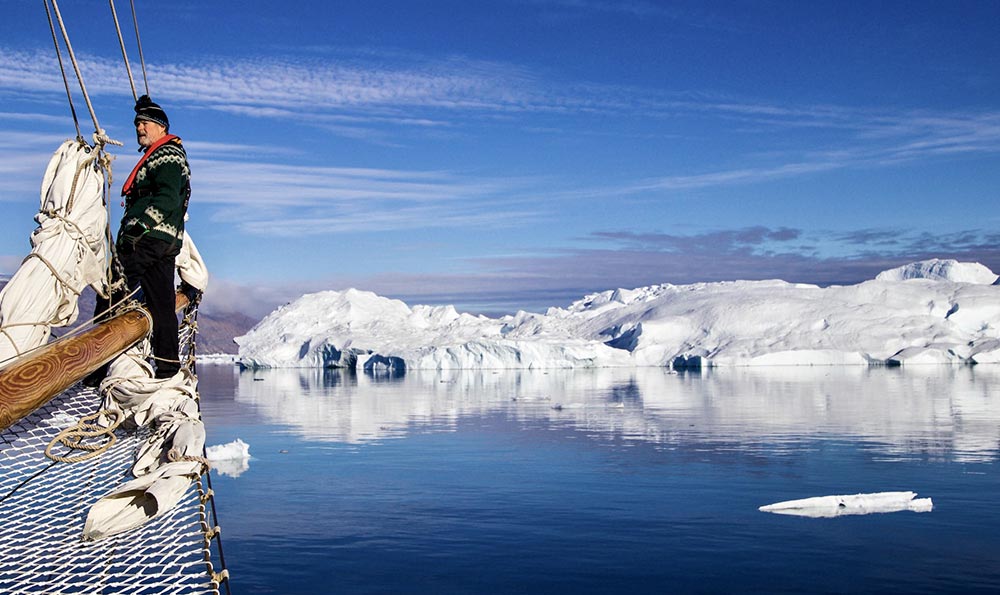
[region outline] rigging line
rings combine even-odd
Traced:
[[[138,305],[138,302],[132,303],[125,302],[138,293],[141,286],[138,286],[119,301],[114,302],[109,304],[108,310],[89,319],[79,324],[71,329],[59,338],[62,339],[78,335],[88,330],[87,325],[96,324],[101,318],[117,308],[121,308],[115,315],[135,310],[143,313],[146,317],[150,319],[150,329],[152,326],[151,315]],[[4,366],[8,363],[22,356],[42,349],[49,346],[51,343],[45,343],[0,361],[0,367]],[[0,328],[0,332],[4,332],[4,329],[12,325],[7,325]],[[40,325],[44,323],[29,323],[35,325]],[[13,346],[17,349],[16,345]]]
[[[130,0],[132,14],[137,44],[143,76],[143,80],[147,97],[150,94],[143,51],[141,42],[137,20],[134,0]]]
[[[66,46],[85,100],[95,127],[95,133],[103,135],[103,131],[100,127],[97,117],[91,102],[71,44],[58,5],[57,0],[51,0],[52,6],[61,30],[63,37]]]
[[[227,569],[222,542],[222,538],[221,533],[216,536],[216,541],[219,554],[219,558],[220,564],[223,570]],[[210,500],[212,512],[213,522],[219,523],[219,519],[216,507],[214,496]],[[206,471],[207,483],[209,493],[213,492],[211,477],[210,472]],[[225,583],[227,595],[231,595],[230,581],[227,579]],[[203,451],[203,456],[207,457],[207,450]]]
[[[76,130],[77,135],[76,137],[78,141],[83,141],[78,119],[72,99],[68,81],[62,59],[54,24],[49,6],[48,0],[43,0],[53,40],[60,69],[63,79],[69,105]]]
[[[193,303],[188,306],[190,314],[185,316],[188,326],[192,328],[192,332],[188,340],[188,355],[193,363],[191,368],[196,368],[196,356],[197,320],[200,302],[200,297],[196,297]],[[219,561],[224,572],[227,568],[221,533],[216,536],[216,542],[219,555]],[[209,499],[211,506],[213,523],[220,523],[214,496]],[[214,494],[210,469],[205,471],[205,475],[209,494]],[[225,582],[227,595],[232,595],[229,578]],[[196,403],[201,417],[201,399],[197,398]],[[203,457],[207,459],[207,448],[203,443]]]
[[[57,460],[52,462],[24,480],[12,489],[7,494],[0,498],[0,504],[1,504],[16,493],[20,489],[50,469],[57,464]]]
[[[138,100],[136,89],[133,77],[124,42],[115,7],[114,0],[109,0],[112,14],[122,53],[123,58],[126,68],[131,89],[134,101]]]

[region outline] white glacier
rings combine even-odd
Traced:
[[[270,314],[245,335],[237,338],[240,364],[249,367],[354,367],[360,370],[451,369],[510,369],[659,366],[686,367],[780,365],[890,365],[930,363],[995,363],[1000,361],[1000,285],[993,285],[998,276],[981,264],[938,259],[914,263],[881,273],[876,279],[855,285],[823,287],[779,281],[735,281],[681,285],[664,284],[634,289],[616,289],[588,295],[565,308],[551,308],[544,314],[521,312],[497,319],[460,313],[451,306],[415,306],[355,289],[308,294]]]

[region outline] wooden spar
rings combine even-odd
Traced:
[[[96,325],[83,333],[54,341],[18,359],[0,371],[0,431],[5,429],[44,404],[145,337],[150,331],[149,317],[146,313],[133,310]],[[182,310],[188,303],[188,298],[179,292],[176,297],[176,310]]]

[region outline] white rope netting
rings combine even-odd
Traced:
[[[101,399],[95,390],[75,386],[0,434],[0,592],[13,594],[46,593],[132,593],[219,593],[219,584],[213,581],[212,541],[207,538],[215,523],[206,510],[205,491],[202,477],[191,483],[177,506],[134,530],[97,541],[85,541],[80,538],[84,520],[95,501],[121,485],[140,450],[152,432],[147,428],[132,433],[117,431],[117,441],[106,453],[79,463],[54,462],[44,456],[45,448],[61,430],[76,423],[78,419],[95,412]]]

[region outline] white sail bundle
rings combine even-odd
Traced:
[[[99,499],[88,512],[82,536],[88,540],[96,540],[134,529],[172,509],[192,484],[209,467],[204,455],[205,431],[197,403],[196,378],[185,369],[170,378],[159,380],[153,378],[141,350],[149,344],[144,342],[115,360],[101,388],[104,399],[101,409],[106,412],[116,411],[124,413],[126,423],[135,426],[150,426],[154,431],[137,451],[131,472],[135,479],[127,482]]]
[[[78,295],[89,284],[102,291],[106,258],[105,234],[107,227],[107,212],[104,199],[110,159],[104,152],[81,141],[67,140],[55,153],[48,164],[41,187],[40,208],[35,218],[38,224],[31,236],[32,250],[0,294],[0,363],[47,343],[52,326],[63,326],[74,323],[78,316]]]
[[[205,291],[208,285],[209,276],[207,268],[193,240],[185,230],[183,234],[183,239],[180,251],[175,260],[175,265],[181,280],[200,291]]]
[[[142,341],[113,360],[101,385],[102,411],[121,413],[130,427],[150,426],[154,432],[138,451],[131,472],[135,478],[102,497],[91,509],[86,520],[83,533],[85,539],[97,540],[133,529],[169,511],[208,466],[204,457],[205,431],[197,401],[197,379],[186,367],[171,378],[155,379],[149,362],[149,341]],[[208,274],[207,269],[192,239],[185,231],[181,252],[175,261],[181,280],[202,291],[207,286]]]

